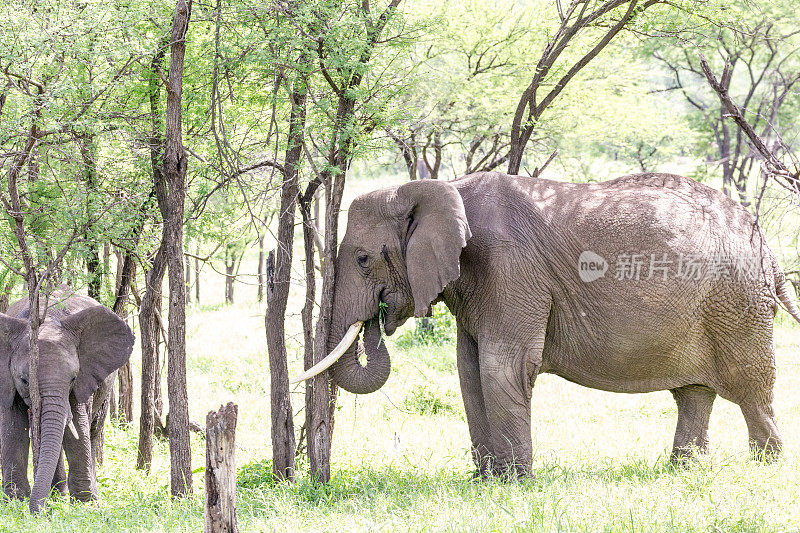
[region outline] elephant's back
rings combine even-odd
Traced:
[[[52,292],[47,299],[48,303],[48,316],[63,317],[101,304],[92,298],[84,295],[76,294],[72,288],[66,285],[62,285]],[[13,303],[9,308],[6,314],[13,317],[20,318],[28,318],[29,314],[29,307],[28,296],[27,294],[22,298]],[[39,301],[41,306],[44,302],[44,294]]]
[[[677,175],[648,173],[625,176],[610,181],[587,185],[582,195],[584,217],[610,223],[621,219],[635,225],[642,233],[649,228],[691,232],[696,236],[699,229],[709,232],[727,229],[727,233],[754,227],[755,221],[751,214],[739,204],[718,191],[689,178]]]

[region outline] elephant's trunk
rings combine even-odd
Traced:
[[[49,494],[59,459],[61,455],[62,445],[67,419],[67,399],[54,396],[42,396],[39,455],[30,500],[30,511],[35,514],[44,508],[45,501]]]
[[[390,355],[382,338],[379,319],[376,317],[365,322],[363,332],[363,350],[357,339],[331,368],[332,377],[335,383],[343,389],[353,393],[364,394],[374,392],[384,385],[388,379],[391,367]],[[343,329],[330,337],[329,349],[333,348],[344,334]],[[359,354],[366,352],[366,365],[362,365],[359,359]]]

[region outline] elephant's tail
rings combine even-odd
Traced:
[[[775,274],[776,294],[786,311],[790,313],[795,320],[800,324],[800,311],[790,295],[791,291],[789,289],[790,284],[781,270],[777,270]]]

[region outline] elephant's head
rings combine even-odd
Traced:
[[[96,305],[59,318],[48,314],[40,327],[38,341],[39,350],[38,379],[41,402],[40,430],[41,434],[38,464],[34,477],[30,505],[33,512],[40,510],[49,492],[65,438],[80,439],[79,445],[65,447],[71,467],[85,461],[86,457],[70,458],[70,450],[88,450],[88,421],[84,405],[103,381],[130,358],[135,337],[126,323],[109,309]],[[29,320],[0,314],[0,406],[11,409],[17,394],[30,407],[29,377],[30,331]],[[92,497],[84,493],[94,484],[93,478],[76,481],[85,488],[77,497]],[[80,420],[80,431],[75,429],[72,419]],[[71,435],[65,437],[65,428],[70,425]],[[94,472],[90,466],[88,472]]]
[[[356,198],[349,209],[347,229],[340,245],[335,267],[334,299],[328,344],[330,356],[295,380],[307,379],[331,366],[333,381],[348,392],[369,393],[380,388],[388,378],[391,360],[381,337],[381,326],[389,336],[412,315],[419,317],[427,315],[431,304],[449,283],[459,277],[461,252],[471,235],[460,194],[452,184],[433,180],[422,180],[376,191]],[[364,329],[363,343],[356,341],[362,322]],[[366,364],[362,365],[358,355],[366,351]]]

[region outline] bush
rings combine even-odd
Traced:
[[[395,344],[403,348],[408,348],[417,345],[441,345],[455,342],[456,336],[456,322],[454,317],[449,311],[445,305],[440,303],[434,306],[432,310],[432,316],[427,318],[417,319],[414,328],[410,328],[400,333]]]
[[[237,485],[243,488],[256,489],[273,487],[276,483],[272,470],[272,460],[261,460],[263,461],[252,462],[240,467],[237,474]]]
[[[442,399],[433,391],[423,386],[417,386],[407,395],[404,401],[404,405],[407,410],[423,415],[433,415],[456,412],[456,408],[446,399]]]

